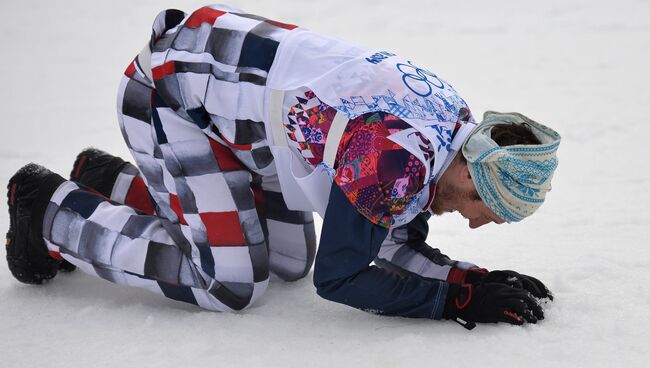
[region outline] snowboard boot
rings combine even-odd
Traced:
[[[39,165],[31,163],[22,168],[10,179],[7,190],[10,226],[6,239],[6,257],[10,272],[19,281],[29,284],[39,284],[54,277],[59,269],[62,262],[50,256],[48,249],[43,238],[43,220],[50,198],[56,190],[65,180],[60,176]]]
[[[110,198],[112,189],[116,179],[123,167],[129,163],[121,159],[95,148],[87,148],[78,154],[72,170],[70,174],[70,180],[81,184],[98,192],[107,198]]]

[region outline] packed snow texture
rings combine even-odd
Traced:
[[[290,1],[237,1],[233,4],[247,11],[406,56],[448,80],[466,99],[478,119],[485,110],[522,112],[555,128],[564,138],[559,150],[560,163],[547,202],[536,215],[520,223],[469,230],[466,220],[455,213],[430,220],[429,242],[453,258],[470,261],[491,269],[512,269],[541,278],[555,294],[556,300],[546,308],[546,319],[535,326],[480,325],[470,333],[453,322],[380,317],[326,301],[316,295],[310,276],[293,284],[274,279],[261,303],[242,313],[230,314],[208,312],[140,290],[123,287],[78,272],[60,275],[45,286],[25,286],[12,278],[4,262],[0,262],[0,367],[29,367],[403,367],[646,367],[650,358],[649,322],[650,198],[649,144],[650,88],[650,2],[640,0],[462,1]],[[0,38],[3,50],[0,95],[2,143],[0,147],[0,182],[6,183],[15,170],[32,160],[67,176],[77,152],[90,145],[130,158],[116,122],[115,93],[123,70],[149,38],[152,20],[159,11],[172,6],[189,12],[205,4],[197,1],[64,1],[22,0],[3,4]],[[9,221],[3,200],[0,228],[7,229]]]

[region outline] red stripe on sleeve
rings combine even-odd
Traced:
[[[229,211],[227,212],[218,212],[200,213],[199,215],[207,231],[208,241],[210,246],[241,246],[246,245],[246,243],[239,220],[238,215],[236,211]]]
[[[448,283],[459,284],[463,284],[466,276],[467,272],[459,269],[455,267],[452,267],[449,272],[446,280]]]
[[[297,28],[298,26],[290,24],[280,22],[272,20],[267,19],[265,22],[284,29],[291,30]]]
[[[152,75],[154,80],[158,80],[163,78],[168,75],[172,74],[175,72],[174,61],[170,61],[168,62],[163,64],[156,67],[152,68]]]
[[[194,12],[187,20],[184,25],[190,28],[195,28],[199,27],[203,23],[214,24],[215,20],[219,17],[225,14],[225,12],[213,9],[209,7],[203,7]]]

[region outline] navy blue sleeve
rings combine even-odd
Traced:
[[[343,192],[337,185],[333,183],[322,229],[319,249],[315,260],[314,283],[320,296],[326,299],[377,314],[409,317],[438,319],[442,317],[448,285],[445,281],[427,279],[415,274],[401,275],[370,264],[378,254],[381,244],[388,234],[388,230],[369,221],[352,206]]]

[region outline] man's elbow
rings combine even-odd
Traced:
[[[345,283],[345,279],[324,280],[320,279],[315,275],[314,278],[314,286],[316,287],[316,291],[319,296],[327,300],[338,302],[341,302],[340,297],[343,288]]]

